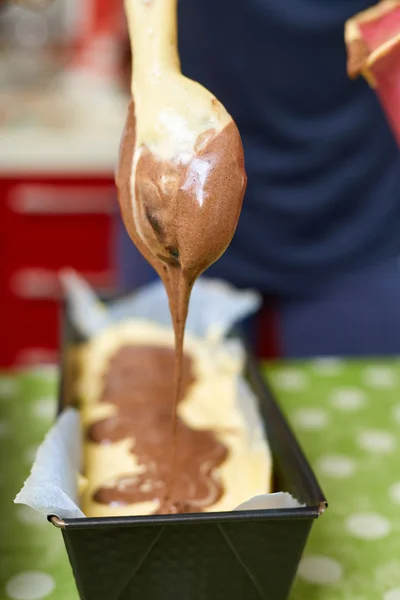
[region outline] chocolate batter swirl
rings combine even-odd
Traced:
[[[174,485],[174,498],[167,498],[171,465],[169,453],[165,451],[171,442],[170,406],[175,392],[171,373],[174,367],[174,351],[167,348],[144,346],[127,346],[119,350],[112,359],[104,379],[104,391],[102,400],[118,407],[118,413],[114,416],[97,421],[90,426],[87,435],[90,441],[100,444],[108,444],[132,437],[132,452],[137,458],[141,468],[138,474],[127,473],[108,485],[103,486],[95,492],[94,498],[98,503],[117,505],[128,505],[146,501],[160,500],[158,513],[171,512],[171,505],[179,512],[200,512],[216,503],[222,497],[223,489],[215,471],[226,460],[228,452],[212,431],[191,429],[181,419],[177,418],[177,450]],[[195,380],[193,375],[191,358],[184,354],[183,367],[183,398]]]

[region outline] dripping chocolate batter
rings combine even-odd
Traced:
[[[132,46],[133,63],[132,78],[132,98],[121,146],[119,165],[116,180],[122,216],[129,235],[140,251],[156,270],[163,282],[167,292],[175,334],[175,397],[173,405],[172,447],[175,448],[176,408],[181,392],[181,371],[184,331],[191,289],[197,277],[225,251],[233,236],[238,221],[246,185],[243,150],[239,133],[233,120],[218,100],[199,84],[181,75],[177,44],[176,0],[126,0],[125,4]],[[176,453],[174,449],[171,461],[171,481],[166,489],[172,504],[176,497],[174,488]]]

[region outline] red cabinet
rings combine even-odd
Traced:
[[[108,176],[64,177],[60,176],[0,178],[0,285],[1,303],[0,322],[2,343],[0,347],[0,366],[53,361],[57,358],[60,289],[58,279],[58,271],[64,267],[71,266],[84,275],[95,287],[108,288],[115,284],[114,254],[113,249],[114,216],[116,211],[116,196],[112,174]]]

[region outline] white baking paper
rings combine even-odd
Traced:
[[[256,496],[238,506],[234,511],[256,510],[289,509],[305,506],[300,504],[287,492],[279,492],[268,494]]]
[[[15,503],[25,504],[47,516],[55,515],[61,518],[80,518],[85,516],[78,506],[78,473],[80,472],[82,451],[80,429],[80,420],[78,411],[70,408],[62,413],[38,450],[36,458],[29,477],[25,483],[23,488],[15,498]]]
[[[61,518],[85,518],[78,505],[78,494],[77,485],[82,453],[79,413],[73,409],[67,409],[59,418],[40,447],[30,475],[14,502],[25,504],[47,516],[55,515]],[[86,282],[73,271],[64,271],[62,278],[67,294],[72,318],[84,336],[90,338],[110,324],[129,318],[137,318],[150,320],[162,325],[171,325],[167,298],[161,282],[153,283],[135,294],[113,303],[108,307],[102,304]],[[237,322],[245,318],[257,310],[262,302],[260,296],[254,291],[239,291],[224,283],[214,280],[200,279],[193,289],[187,325],[187,330],[191,333],[223,346],[225,351],[239,353],[244,356],[242,345],[238,340],[227,340],[225,336]],[[263,424],[259,414],[257,399],[245,380],[239,376],[237,386],[237,402],[247,426],[251,443],[259,444],[265,435]],[[236,510],[253,510],[279,508],[292,508],[302,506],[290,494],[280,492],[275,494],[259,495],[240,505]]]
[[[84,336],[90,338],[108,325],[132,317],[153,321],[161,325],[172,326],[167,296],[163,284],[157,281],[144,287],[139,291],[111,303],[107,306],[101,302],[85,280],[73,270],[64,270],[61,274],[61,280],[67,296],[72,318],[74,322]],[[204,278],[200,278],[196,283],[191,294],[189,312],[185,330],[199,337],[217,340],[222,339],[236,323],[256,312],[261,307],[262,299],[258,292],[251,290],[240,291],[222,281]]]

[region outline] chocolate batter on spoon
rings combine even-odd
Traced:
[[[176,426],[176,407],[179,400],[184,329],[187,315],[190,292],[197,277],[223,254],[231,240],[237,225],[246,185],[243,150],[239,133],[233,120],[218,100],[199,84],[181,75],[177,45],[176,0],[126,0],[125,4],[132,46],[133,64],[132,97],[121,146],[119,164],[116,180],[122,216],[129,235],[140,251],[158,273],[166,288],[174,327],[176,350],[175,384],[176,388],[173,423],[173,440]],[[171,456],[171,482],[168,493],[170,503],[174,501],[173,472],[176,458]]]

